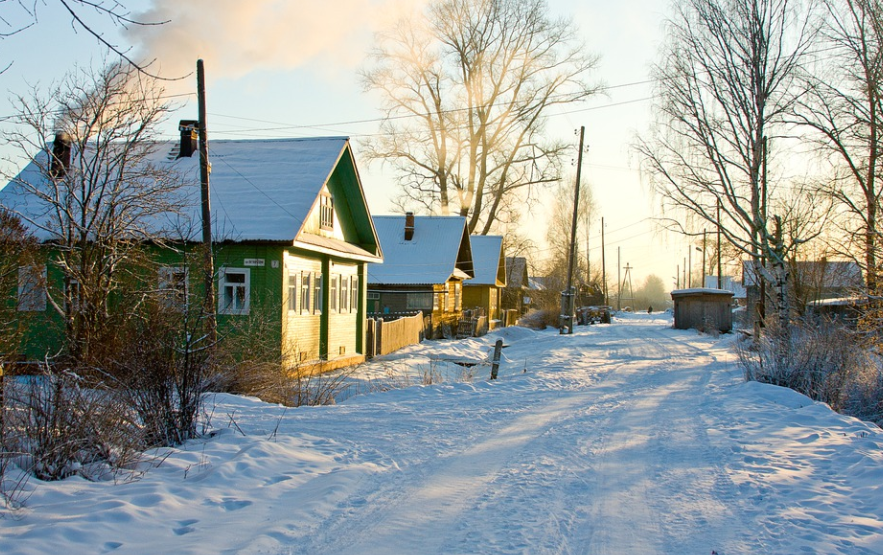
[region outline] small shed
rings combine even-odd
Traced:
[[[671,295],[674,305],[674,328],[679,329],[696,329],[704,331],[715,330],[725,333],[731,331],[733,326],[732,307],[734,293],[728,290],[704,288],[687,289],[672,291]]]

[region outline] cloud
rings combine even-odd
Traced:
[[[142,60],[154,60],[156,70],[169,77],[186,75],[194,71],[196,59],[205,60],[210,79],[237,78],[259,70],[289,70],[312,63],[327,64],[353,69],[361,63],[375,32],[384,28],[401,15],[422,5],[426,0],[153,0],[152,8],[133,14],[135,20],[148,22],[169,20],[167,24],[152,26],[130,26],[127,32],[129,42],[135,46],[132,56]]]

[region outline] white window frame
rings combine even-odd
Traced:
[[[356,275],[351,276],[350,297],[350,306],[351,312],[358,312],[359,308],[358,300],[359,298],[359,277],[360,276]]]
[[[320,229],[329,231],[333,231],[334,227],[334,217],[333,198],[328,192],[322,192],[320,195],[319,211]]]
[[[308,314],[312,312],[313,297],[312,282],[312,272],[304,271],[301,273],[300,308],[300,314]]]
[[[289,272],[288,277],[287,289],[288,293],[288,303],[287,310],[290,312],[297,312],[299,308],[300,292],[300,274],[296,272]]]
[[[329,310],[332,314],[338,312],[339,306],[339,289],[341,276],[338,274],[331,274],[329,302]]]
[[[340,301],[338,304],[339,313],[345,313],[349,312],[349,287],[350,285],[349,276],[342,275],[340,276],[339,291]]]
[[[249,315],[250,305],[250,268],[241,268],[225,267],[220,270],[219,278],[218,313],[230,315]],[[239,275],[245,276],[243,282],[235,281],[228,281],[228,276]],[[241,305],[235,300],[239,298],[235,291],[243,289],[243,298]],[[227,295],[232,290],[233,292],[232,298]],[[233,302],[226,302],[230,297]]]
[[[187,310],[189,298],[189,273],[188,268],[181,266],[163,266],[158,269],[158,288],[160,292],[162,305],[168,309],[182,312]],[[175,277],[183,275],[183,281],[179,282]],[[184,287],[182,292],[176,286],[180,283]]]
[[[47,276],[47,272],[45,266],[37,266],[30,265],[18,267],[18,283],[17,310],[24,312],[41,312],[46,310],[47,306],[47,297],[45,287]]]
[[[313,314],[322,314],[322,304],[324,284],[323,274],[321,272],[313,273]]]

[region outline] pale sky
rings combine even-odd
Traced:
[[[375,33],[406,10],[421,6],[424,0],[340,0],[317,2],[214,0],[128,1],[133,15],[142,20],[172,20],[163,26],[122,31],[86,12],[91,21],[98,22],[110,42],[132,46],[131,55],[154,60],[164,75],[184,75],[195,70],[196,59],[203,58],[206,68],[209,139],[229,139],[340,135],[351,136],[357,156],[360,138],[375,132],[379,123],[378,101],[363,91],[357,75]],[[611,291],[615,289],[618,247],[620,268],[629,263],[635,288],[650,274],[656,274],[673,289],[676,267],[682,267],[689,250],[684,240],[658,232],[650,219],[660,215],[629,149],[634,133],[646,130],[650,116],[648,70],[657,55],[668,0],[635,0],[607,1],[548,0],[552,13],[573,19],[589,49],[602,57],[595,77],[611,88],[606,94],[550,117],[549,132],[561,140],[573,141],[575,160],[578,128],[585,125],[588,151],[583,164],[583,179],[590,183],[605,223],[607,273]],[[98,64],[105,50],[92,35],[74,30],[57,5],[51,2],[38,8],[39,24],[3,40],[2,63],[14,62],[0,78],[3,88],[10,93],[25,93],[29,85],[45,86],[76,64]],[[372,214],[391,213],[392,181],[380,166],[361,163],[360,170]],[[195,75],[166,85],[170,94],[180,94],[181,107],[163,129],[171,139],[177,134],[177,120],[196,118],[195,88]],[[593,225],[591,244],[592,265],[600,265],[600,220]],[[0,117],[14,113],[4,94]],[[702,253],[693,252],[693,265],[698,268]],[[533,223],[542,226],[545,214],[537,214]]]

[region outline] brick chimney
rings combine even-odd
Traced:
[[[50,176],[54,179],[59,179],[65,176],[70,166],[71,152],[71,138],[69,134],[63,131],[57,131],[55,137],[52,149],[52,157],[49,170]]]
[[[198,121],[194,120],[180,120],[179,124],[180,138],[180,146],[177,158],[187,157],[191,157],[193,153],[198,151]]]
[[[405,218],[404,237],[405,240],[408,241],[412,240],[414,233],[415,226],[414,225],[414,216],[413,212],[406,212]]]

